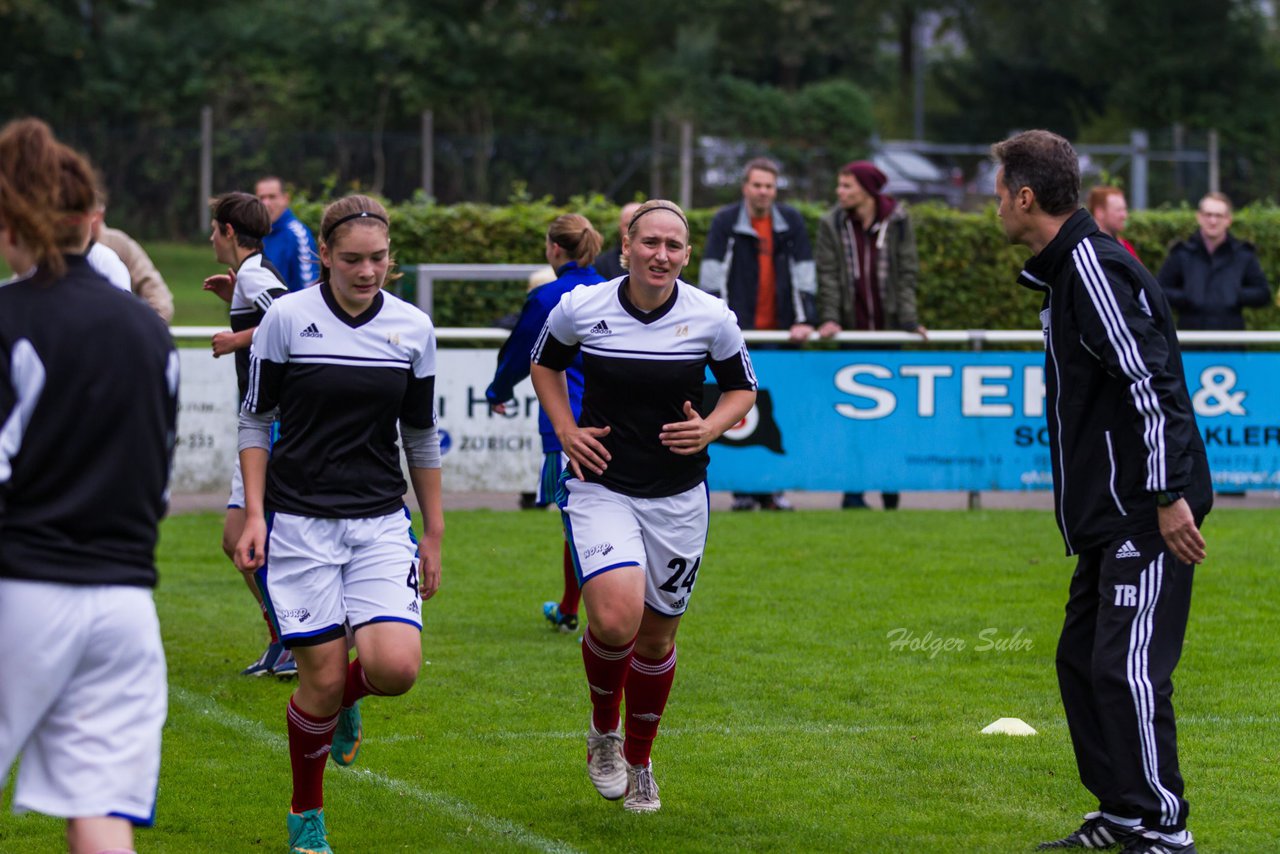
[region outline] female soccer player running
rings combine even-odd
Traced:
[[[92,169],[84,159],[55,139],[46,123],[24,118],[0,130],[0,253],[19,277],[0,285],[0,650],[0,787],[21,752],[13,803],[15,812],[32,810],[66,819],[67,845],[72,854],[123,853],[133,849],[133,826],[153,823],[167,691],[165,661],[151,588],[156,584],[155,550],[159,520],[164,512],[176,425],[178,358],[165,324],[148,306],[96,274],[85,257],[95,196]]]
[[[558,276],[555,280],[533,290],[528,297],[513,331],[499,352],[497,369],[494,379],[486,391],[486,397],[496,413],[505,414],[507,401],[511,400],[515,385],[529,375],[532,348],[549,314],[564,294],[581,285],[593,285],[604,281],[592,266],[603,240],[585,217],[576,214],[566,214],[554,219],[546,234],[545,257]],[[563,560],[563,592],[559,602],[551,601],[543,604],[543,615],[554,629],[571,633],[578,628],[579,585],[569,545],[566,539]],[[546,413],[544,409],[538,414],[544,461],[536,501],[538,507],[545,507],[553,501],[563,465],[561,445]],[[583,386],[581,356],[567,367],[565,374],[574,418],[580,412]]]
[[[755,402],[755,377],[735,316],[723,302],[677,279],[691,255],[687,218],[675,203],[656,199],[641,206],[631,220],[622,248],[630,274],[607,285],[577,289],[565,295],[550,315],[533,353],[532,380],[570,463],[557,498],[578,567],[589,624],[582,647],[593,712],[587,738],[587,772],[600,794],[638,813],[661,808],[649,755],[673,680],[676,661],[675,636],[700,569],[708,528],[707,445],[744,417]],[[574,421],[563,372],[581,351],[585,384],[581,417]],[[704,418],[698,411],[708,366],[722,391],[714,409]],[[624,737],[618,726],[624,694],[627,712]]]
[[[288,816],[289,842],[293,852],[329,852],[322,806],[326,754],[342,766],[354,762],[362,737],[358,701],[366,695],[400,695],[412,688],[421,664],[420,598],[429,599],[439,587],[443,528],[439,444],[434,415],[435,335],[430,319],[417,308],[381,290],[391,265],[387,212],[376,200],[353,194],[328,206],[321,222],[321,283],[272,303],[256,331],[251,352],[250,385],[242,411],[239,442],[246,501],[246,525],[235,554],[239,568],[256,570],[283,643],[294,651],[300,682],[288,706],[287,722],[293,779],[292,809]],[[423,542],[415,544],[403,498],[406,486],[400,470],[397,424],[425,525]],[[268,460],[270,424],[278,409],[281,432]],[[357,658],[348,662],[347,627],[353,630]]]

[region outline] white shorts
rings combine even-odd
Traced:
[[[0,578],[0,756],[0,786],[20,753],[21,758],[13,800],[14,813],[34,811],[61,818],[114,816],[145,827],[153,824],[161,751],[161,734],[167,711],[166,665],[151,589],[116,585],[86,586]]]
[[[241,466],[238,453],[237,453],[232,477],[230,493],[227,503],[227,509],[241,509],[245,507],[245,497]]]
[[[707,537],[709,514],[709,493],[705,482],[677,495],[659,498],[635,498],[611,491],[603,486],[568,477],[564,478],[558,498],[580,585],[585,585],[594,576],[627,565],[637,564],[646,570],[646,606],[664,616],[679,616],[686,610],[699,571]]]
[[[355,519],[324,519],[277,513],[271,517],[266,566],[257,572],[258,583],[274,617],[278,634],[286,647],[315,645],[344,636],[348,622],[352,630],[373,622],[406,622],[421,630],[417,548],[407,508],[382,517]]]

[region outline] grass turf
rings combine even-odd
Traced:
[[[448,514],[443,592],[427,606],[423,676],[409,696],[365,701],[366,743],[355,769],[328,768],[326,808],[331,842],[338,852],[449,850],[634,851],[722,851],[733,850],[1018,852],[1072,829],[1093,804],[1077,780],[1051,661],[1072,563],[1063,557],[1050,514],[1038,512],[962,512],[714,514],[707,558],[681,635],[679,672],[653,757],[664,806],[656,816],[633,816],[596,796],[582,769],[588,705],[577,642],[547,629],[538,606],[558,592],[559,532],[555,514],[473,511]],[[173,518],[164,524],[158,602],[169,661],[171,687],[156,828],[138,833],[140,851],[284,851],[289,785],[283,714],[289,685],[235,674],[261,651],[263,630],[240,580],[218,551],[219,516],[204,514]],[[1273,511],[1232,510],[1213,515],[1207,528],[1211,558],[1199,574],[1176,699],[1192,828],[1203,853],[1275,851],[1274,785],[1277,762],[1274,635],[1280,582],[1268,566],[1280,549]],[[0,815],[0,852],[61,851],[60,823],[46,817]],[[979,728],[1001,716],[1021,717],[1041,732],[1031,739],[978,735]],[[964,650],[892,649],[889,635],[897,628],[923,639],[961,639]],[[983,635],[1011,645],[984,649]]]

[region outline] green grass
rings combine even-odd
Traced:
[[[538,606],[558,592],[560,539],[554,514],[471,511],[448,514],[443,592],[426,607],[425,664],[420,682],[406,698],[372,698],[363,705],[367,739],[356,770],[328,769],[326,806],[332,842],[338,852],[443,850],[1017,852],[1071,829],[1093,804],[1078,781],[1057,691],[1052,657],[1071,569],[1047,512],[714,514],[708,556],[680,636],[679,672],[654,754],[664,807],[656,816],[633,816],[596,796],[581,766],[589,705],[577,642],[544,628]],[[158,596],[172,689],[155,830],[139,832],[140,851],[282,851],[290,780],[283,724],[289,685],[235,675],[261,649],[263,630],[240,580],[218,551],[219,516],[181,516],[164,523]],[[1208,526],[1211,561],[1200,569],[1176,698],[1192,828],[1203,853],[1275,851],[1276,689],[1280,668],[1274,651],[1280,582],[1271,566],[1280,547],[1274,512],[1237,510],[1215,513]],[[0,852],[61,851],[58,821],[0,814]],[[967,649],[935,654],[891,649],[886,634],[899,626],[922,636],[965,639]],[[978,729],[1002,715],[1021,717],[1041,732],[1031,739],[981,735]],[[1031,641],[1030,648],[1001,652],[976,649],[983,629]]]

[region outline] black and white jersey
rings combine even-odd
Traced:
[[[434,425],[435,333],[429,317],[418,308],[384,291],[377,294],[370,308],[352,318],[336,302],[328,282],[272,303],[255,332],[252,346],[249,390],[244,403],[245,412],[262,416],[279,408],[280,434],[270,453],[264,509],[318,518],[365,518],[385,515],[401,508],[406,488],[400,464],[398,422],[423,430]]]
[[[256,327],[261,321],[265,313],[276,299],[287,294],[288,290],[280,273],[260,251],[247,257],[236,272],[236,280],[229,311],[232,332],[238,332]],[[249,349],[236,350],[235,355],[239,400],[243,401],[248,385]]]
[[[704,480],[709,457],[705,451],[693,456],[677,455],[660,443],[662,425],[687,420],[683,408],[686,401],[700,409],[706,370],[709,366],[722,391],[756,389],[756,378],[735,316],[722,300],[678,281],[669,300],[649,314],[636,307],[626,296],[627,277],[615,284],[578,288],[566,294],[550,314],[533,351],[533,362],[562,372],[580,350],[583,356],[584,392],[579,426],[612,428],[601,441],[612,457],[602,476],[584,472],[586,479],[627,495],[638,497],[664,497],[684,492]]]
[[[166,509],[168,480],[176,431],[178,356],[165,323],[144,302],[105,283],[82,256],[67,256],[67,272],[55,281],[41,273],[0,286],[0,577],[78,584],[154,586],[157,526]]]

